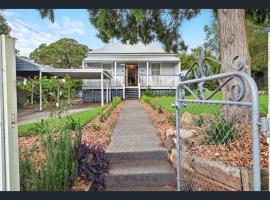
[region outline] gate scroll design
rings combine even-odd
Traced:
[[[186,169],[184,167],[183,159],[185,154],[192,155],[194,154],[199,155],[206,152],[210,148],[223,148],[227,151],[216,152],[212,152],[218,154],[222,154],[224,159],[220,161],[228,162],[232,153],[226,149],[233,149],[237,146],[241,146],[240,139],[246,137],[251,138],[252,156],[250,150],[244,149],[240,152],[239,161],[244,162],[250,155],[250,166],[252,166],[253,180],[253,191],[261,191],[260,160],[260,147],[259,124],[259,98],[257,86],[254,80],[248,73],[244,72],[244,68],[247,66],[246,59],[241,56],[236,56],[229,65],[226,65],[206,56],[205,58],[203,49],[200,49],[200,53],[197,61],[192,64],[185,75],[180,77],[180,81],[176,90],[176,100],[173,106],[176,110],[176,159],[177,181],[177,190],[187,190],[187,184],[193,184],[193,186],[198,187],[200,181],[204,183],[204,180],[194,180],[194,174],[187,174]],[[206,121],[204,125],[200,127],[195,127],[196,133],[192,134],[186,128],[186,124],[182,121],[181,116],[187,107],[195,112],[204,112],[201,110],[205,109],[206,113],[194,114],[193,118],[195,123],[195,117],[200,118]],[[227,111],[221,109],[225,107],[237,114],[237,109],[242,108],[248,109],[251,117],[246,118],[235,116],[233,119],[227,116],[227,118],[222,117],[222,113]],[[210,62],[229,68],[236,65],[239,69],[228,72],[222,72],[218,74],[213,73]],[[221,95],[221,91],[226,89],[228,98],[216,98]],[[206,84],[216,83],[211,90],[207,90]],[[213,113],[209,112],[213,107],[210,106],[216,106]],[[250,125],[250,134],[249,131],[243,132]],[[205,142],[206,138],[215,140]],[[240,129],[243,133],[238,133]],[[199,137],[204,143],[199,141]],[[210,185],[207,189],[211,190]],[[228,158],[225,157],[228,153]],[[198,106],[200,103],[201,107]]]

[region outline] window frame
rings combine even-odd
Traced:
[[[160,62],[151,62],[151,76],[161,76],[162,72],[162,69],[161,71],[162,67],[162,63]],[[154,64],[159,64],[159,71],[159,75],[155,75],[157,74],[153,75],[153,65]],[[154,70],[154,72],[157,72],[158,70]],[[154,67],[158,67],[156,66],[154,66]]]

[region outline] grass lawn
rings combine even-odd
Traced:
[[[188,104],[185,108],[181,109],[181,113],[186,111],[195,114],[208,113],[219,114],[221,106],[222,105],[203,104]],[[176,109],[172,108],[172,103],[176,102],[175,101],[175,97],[153,97],[151,100],[151,102],[157,105],[163,107],[161,108],[170,112],[175,112],[175,110]],[[260,108],[260,112],[263,116],[264,115],[267,113],[267,106],[268,96],[264,95],[263,95],[259,97]],[[220,100],[222,97],[220,92],[213,97],[213,100]],[[192,99],[192,97],[188,96],[187,99]]]
[[[73,117],[74,119],[79,120],[82,125],[84,125],[87,123],[101,112],[101,107],[97,107],[97,108],[87,110],[70,114],[69,116]],[[18,130],[19,136],[28,136],[34,133],[32,131],[35,126],[35,124],[41,122],[39,121],[40,122],[35,122],[26,124],[22,124],[18,126]],[[47,121],[52,125],[56,125],[60,128],[63,127],[63,126],[67,120],[67,119],[68,118],[64,117],[60,119],[56,118],[51,118],[44,120]]]

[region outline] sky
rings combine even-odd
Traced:
[[[97,31],[89,21],[89,16],[86,9],[55,9],[55,22],[51,23],[48,19],[41,19],[37,10],[33,9],[5,9],[0,12],[4,14],[7,21],[11,29],[11,36],[17,39],[16,44],[16,48],[20,51],[20,55],[27,56],[42,43],[49,44],[56,41],[61,38],[71,38],[76,40],[80,43],[87,45],[91,49],[96,49],[104,47],[105,45],[96,35]],[[211,23],[212,18],[212,14],[211,10],[202,10],[200,15],[190,20],[183,23],[180,31],[182,35],[182,38],[188,46],[188,51],[189,53],[191,48],[195,48],[203,44],[205,39],[205,34],[203,30],[204,26]],[[154,42],[153,45],[162,47],[162,45],[158,42]]]

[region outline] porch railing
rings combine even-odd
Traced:
[[[89,80],[84,80],[83,83],[83,88],[100,88],[101,86],[101,80],[99,79],[93,79]],[[124,76],[116,76],[116,79],[113,78],[111,81],[112,88],[113,87],[121,87],[123,86]],[[104,83],[105,85],[105,82]]]
[[[140,83],[140,87],[148,87],[146,86],[153,87],[176,87],[179,82],[179,76],[177,75],[152,75],[148,76],[148,85],[147,82],[147,76],[145,75],[140,75],[138,78],[138,83]],[[94,79],[90,80],[84,80],[83,84],[83,88],[100,88],[101,84],[101,80],[99,79]],[[124,81],[124,77],[123,75],[119,76],[120,75],[116,76],[116,80],[113,75],[113,79],[111,80],[112,86],[113,87],[123,87]]]
[[[179,76],[177,75],[152,75],[148,76],[148,86],[147,83],[147,76],[145,75],[141,75],[140,78],[139,77],[141,87],[148,87],[146,86],[155,87],[176,87],[179,82]]]

